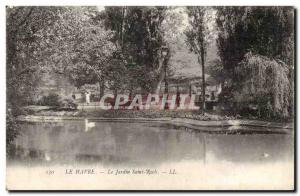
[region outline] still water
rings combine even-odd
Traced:
[[[222,161],[240,164],[247,164],[249,163],[262,164],[281,162],[293,162],[293,135],[289,134],[252,134],[230,134],[210,133],[208,127],[206,132],[201,132],[181,127],[172,126],[165,123],[140,123],[118,122],[101,122],[85,120],[81,121],[46,122],[32,123],[23,123],[21,129],[21,134],[16,138],[15,143],[16,148],[14,157],[11,161],[11,163],[33,166],[54,164],[59,165],[96,164],[100,164],[105,167],[117,167],[121,166],[132,167],[147,166],[158,167],[162,164],[190,161],[206,164],[214,163]]]

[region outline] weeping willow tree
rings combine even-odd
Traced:
[[[291,111],[293,101],[291,89],[293,88],[294,56],[294,17],[295,11],[293,7],[282,7],[278,6],[260,7],[229,6],[227,7],[220,7],[216,8],[216,24],[218,31],[218,36],[217,40],[218,52],[224,72],[223,76],[225,84],[220,98],[228,104],[235,103],[243,103],[238,106],[247,108],[249,104],[253,103],[254,107],[258,106],[258,114],[253,114],[260,117],[280,116],[281,117],[288,116]],[[232,111],[239,108],[233,107]],[[249,113],[246,110],[243,114]],[[248,53],[250,50],[252,54]]]
[[[259,117],[278,117],[285,118],[291,116],[291,111],[293,99],[293,95],[292,86],[291,82],[289,78],[289,66],[282,61],[278,60],[271,59],[261,55],[255,55],[250,52],[245,55],[244,58],[235,69],[235,73],[239,78],[239,82],[236,88],[237,90],[234,94],[234,98],[239,108],[245,107],[247,103],[248,104],[254,104],[257,109]]]

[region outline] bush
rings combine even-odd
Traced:
[[[282,118],[286,118],[292,116],[288,109],[291,107],[293,98],[292,83],[289,77],[289,72],[288,65],[278,60],[270,59],[264,56],[247,53],[243,60],[235,70],[240,79],[235,81],[236,85],[235,92],[233,93],[234,97],[234,102],[237,103],[237,108],[242,108],[246,107],[251,104],[255,105],[257,112],[257,116],[260,117],[272,118],[277,117]]]
[[[8,156],[10,156],[12,154],[13,148],[13,143],[12,145],[13,140],[17,137],[18,133],[19,127],[17,123],[16,117],[12,114],[11,109],[7,109],[6,118],[6,151]]]
[[[77,108],[77,104],[71,99],[65,98],[67,99],[62,99],[59,95],[55,94],[50,94],[46,96],[43,96],[39,101],[39,105],[47,106],[51,106],[56,109],[61,110],[76,110]]]
[[[46,96],[43,96],[39,101],[39,105],[46,106],[52,106],[56,107],[60,106],[61,102],[60,104],[60,98],[58,94],[53,94],[55,93],[51,94],[50,94]]]
[[[75,110],[77,109],[77,104],[71,99],[65,99],[61,101],[60,104],[60,109]]]

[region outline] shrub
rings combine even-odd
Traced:
[[[292,87],[292,82],[289,78],[289,70],[288,65],[281,61],[267,58],[267,57],[259,55],[254,55],[251,53],[247,53],[235,71],[239,78],[236,82],[236,85],[234,93],[234,100],[237,104],[237,108],[242,108],[251,104],[256,105],[257,111],[257,116],[262,117],[278,117],[283,118],[290,117],[291,115],[290,109],[292,105],[293,96]]]
[[[10,156],[12,153],[13,147],[12,143],[14,139],[15,139],[18,134],[19,127],[17,123],[16,117],[12,114],[11,109],[7,109],[6,118],[6,151],[8,156]]]
[[[46,96],[43,96],[39,101],[39,105],[48,106],[52,106],[56,107],[60,106],[60,98],[58,94],[55,94],[53,93]]]
[[[75,110],[76,110],[78,105],[71,99],[65,99],[61,101],[60,104],[60,109]]]

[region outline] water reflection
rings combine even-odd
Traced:
[[[14,160],[18,162],[30,164],[39,164],[44,163],[51,164],[55,163],[58,164],[97,163],[108,166],[113,165],[140,166],[145,166],[149,165],[153,166],[171,162],[177,162],[189,160],[198,161],[205,163],[214,163],[217,161],[244,162],[267,162],[281,160],[289,160],[293,159],[293,136],[286,134],[267,134],[239,135],[211,134],[194,131],[180,127],[170,126],[166,124],[140,123],[108,122],[93,122],[85,120],[83,121],[67,121],[59,123],[27,123],[22,125],[22,133],[15,141],[16,150]]]

